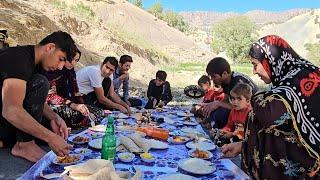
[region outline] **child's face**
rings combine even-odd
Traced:
[[[213,88],[213,90],[216,91],[220,91],[222,87],[219,85],[215,85],[214,83]]]
[[[202,82],[201,87],[206,93],[210,88],[210,86],[209,82],[205,82],[207,83],[203,83]]]
[[[246,99],[243,95],[239,96],[237,95],[232,92],[230,92],[230,101],[232,105],[235,110],[240,110],[248,108],[250,105],[250,101]]]

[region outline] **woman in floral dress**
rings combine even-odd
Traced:
[[[319,111],[320,101],[320,72],[319,68],[301,57],[294,51],[286,41],[279,37],[274,35],[270,35],[262,38],[252,45],[249,53],[254,69],[254,73],[259,75],[262,80],[267,84],[272,83],[272,87],[269,91],[261,92],[254,95],[251,101],[253,109],[253,112],[247,122],[246,129],[245,138],[243,142],[226,145],[221,149],[226,157],[235,156],[241,152],[242,156],[242,168],[255,179],[320,179],[319,173],[320,163],[320,159],[319,155],[320,151],[320,115]]]

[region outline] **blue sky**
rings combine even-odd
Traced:
[[[153,4],[158,1],[161,3],[164,9],[178,11],[208,11],[227,12],[234,11],[232,12],[244,13],[248,11],[257,9],[261,10],[274,11],[281,11],[296,8],[320,8],[320,0],[142,0],[144,8],[148,8]]]

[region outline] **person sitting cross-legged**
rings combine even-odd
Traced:
[[[57,31],[47,36],[36,45],[31,45],[14,47],[10,47],[0,51],[0,84],[1,90],[0,97],[0,110],[1,114],[0,119],[0,139],[6,141],[14,136],[16,141],[11,151],[12,155],[24,158],[32,162],[35,162],[45,155],[45,151],[40,148],[35,142],[36,137],[48,143],[51,149],[59,156],[64,156],[68,154],[71,147],[66,141],[68,134],[67,127],[64,120],[49,107],[45,102],[46,97],[49,89],[49,83],[45,76],[39,74],[42,70],[46,71],[53,70],[62,69],[66,61],[71,61],[76,53],[76,46],[74,40],[67,32]],[[48,130],[41,123],[43,116],[50,121],[52,131]]]
[[[83,95],[84,102],[87,104],[96,106],[105,109],[115,109],[119,110],[124,113],[131,114],[131,110],[127,103],[121,100],[114,90],[114,86],[110,77],[115,70],[118,65],[118,60],[114,57],[106,57],[101,65],[92,66],[88,66],[81,69],[76,73],[77,82],[79,87],[79,90]]]
[[[148,101],[145,107],[147,109],[153,109],[157,107],[162,107],[172,100],[172,96],[171,91],[170,84],[167,80],[166,82],[167,75],[165,71],[158,70],[156,74],[156,79],[151,80],[149,83],[148,89],[147,91]]]

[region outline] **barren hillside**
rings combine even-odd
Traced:
[[[259,32],[259,36],[264,36],[270,34],[275,34],[280,36],[287,40],[300,55],[304,57],[306,56],[306,50],[304,46],[307,43],[313,43],[320,42],[320,9],[316,9],[312,11],[295,17],[283,23],[279,24],[270,24],[262,27],[262,28]]]
[[[131,76],[135,83],[145,88],[148,81],[153,78],[156,71],[165,64],[176,64],[181,62],[202,61],[210,59],[212,55],[210,52],[200,47],[189,38],[179,31],[169,26],[164,22],[158,19],[141,9],[123,0],[47,0],[43,1],[33,0],[0,0],[0,28],[4,28],[8,29],[10,37],[18,44],[34,44],[51,32],[58,30],[62,30],[70,32],[84,53],[80,66],[92,64],[96,64],[101,61],[104,57],[109,55],[118,57],[124,54],[132,55],[134,59]],[[175,77],[168,75],[174,87],[176,81],[173,80],[189,82],[185,76],[179,77]]]

